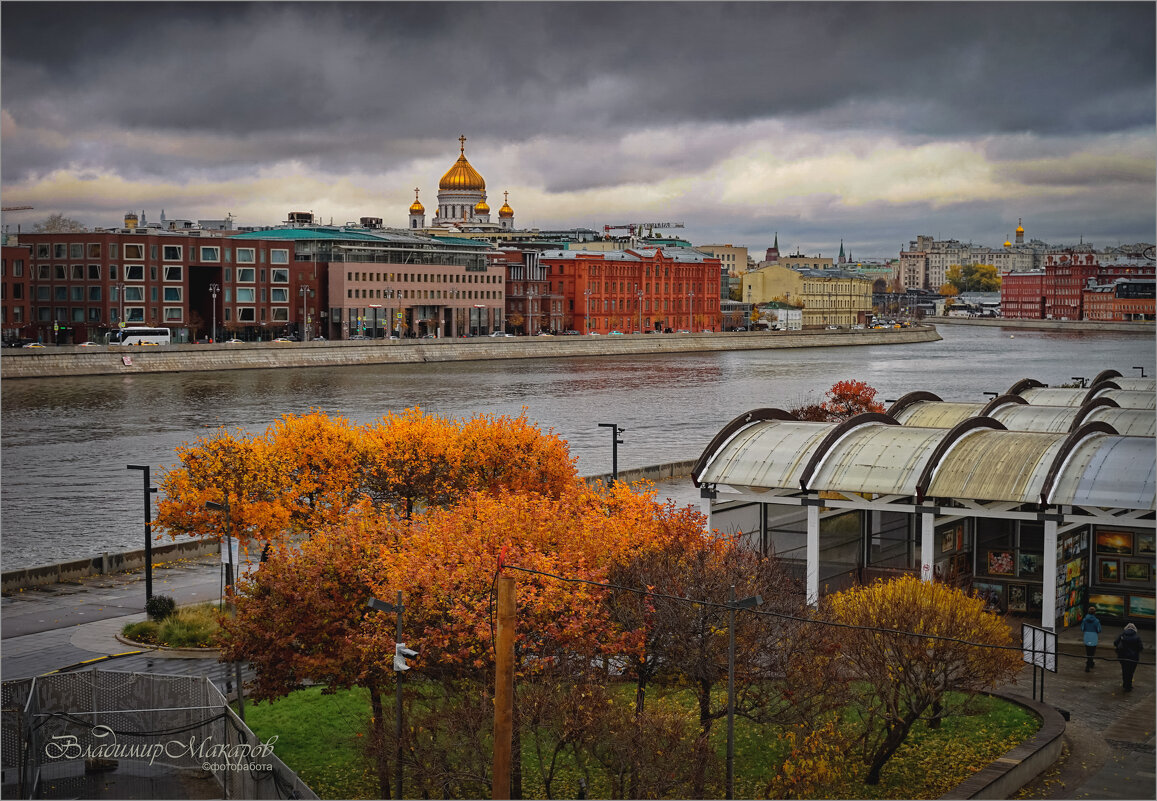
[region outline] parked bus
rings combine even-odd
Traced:
[[[167,328],[139,327],[125,327],[125,328],[112,331],[107,335],[107,344],[111,346],[150,345],[169,345],[171,341],[171,331]]]

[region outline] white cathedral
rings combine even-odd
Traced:
[[[498,213],[498,223],[491,222],[489,206],[486,201],[486,181],[466,158],[464,152],[466,137],[460,136],[460,156],[439,181],[438,209],[432,221],[432,228],[454,228],[460,230],[484,231],[488,230],[505,231],[514,230],[514,213],[506,200],[508,193],[504,193],[504,202]],[[414,229],[427,229],[425,209],[418,199],[419,188],[415,188],[415,199],[409,209],[409,228]]]

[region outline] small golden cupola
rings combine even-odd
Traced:
[[[412,214],[425,214],[425,209],[418,199],[419,193],[419,187],[414,189],[415,193],[415,199],[409,208],[409,212]]]
[[[515,215],[508,203],[508,191],[504,191],[504,203],[498,213],[500,218],[511,218]]]
[[[460,138],[460,157],[441,179],[439,183],[439,190],[480,191],[485,191],[485,180],[472,166],[464,155],[464,145],[466,138],[463,134]]]
[[[1015,240],[1017,244],[1023,244],[1024,238],[1024,230],[1021,218],[1018,218],[1018,225],[1015,231]]]
[[[481,201],[475,205],[474,208],[475,213],[479,215],[488,215],[490,212],[490,208],[485,201]]]

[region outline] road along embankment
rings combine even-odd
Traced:
[[[906,329],[651,335],[476,338],[430,340],[376,340],[291,343],[262,342],[235,344],[108,347],[91,348],[70,346],[4,350],[0,359],[0,379],[12,379],[251,369],[321,367],[538,358],[575,357],[895,344],[937,341],[941,338],[932,325]]]

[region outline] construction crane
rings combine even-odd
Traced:
[[[653,236],[654,229],[681,228],[685,227],[683,223],[669,222],[649,222],[647,223],[636,223],[616,225],[604,225],[604,231],[608,236],[611,230],[628,230],[628,235],[632,238],[636,236],[643,237],[643,230],[646,229],[646,238]]]

